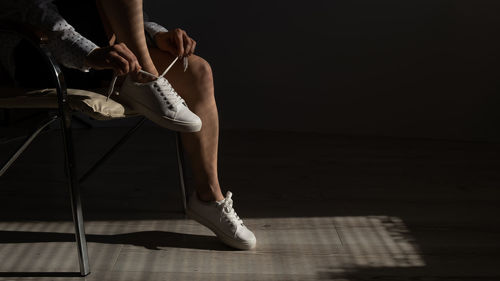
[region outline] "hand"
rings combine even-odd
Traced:
[[[98,70],[103,69],[113,69],[117,75],[121,76],[130,73],[138,73],[141,67],[136,57],[128,48],[124,43],[119,43],[108,47],[98,48],[94,50],[88,54],[85,61],[86,65]]]
[[[191,56],[194,52],[196,47],[196,41],[189,37],[185,31],[179,28],[174,29],[174,30],[166,32],[159,32],[153,37],[157,47],[161,50],[166,51],[176,56],[183,57]]]

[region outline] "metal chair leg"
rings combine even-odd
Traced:
[[[61,127],[64,146],[66,170],[68,177],[68,182],[71,204],[73,218],[75,229],[75,233],[78,250],[78,254],[80,269],[80,274],[83,276],[89,275],[90,271],[89,260],[85,234],[83,217],[80,194],[80,190],[76,173],[74,155],[72,133],[68,119],[63,117],[61,120]]]
[[[179,176],[179,186],[180,184],[181,197],[183,208],[184,213],[186,213],[187,206],[186,191],[187,191],[185,187],[185,171],[184,162],[183,149],[181,140],[181,136],[179,132],[176,132],[176,143],[177,157]]]

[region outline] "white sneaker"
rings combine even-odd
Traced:
[[[164,76],[168,72],[178,59],[177,56],[173,61],[160,76],[156,76],[146,71],[140,70],[141,73],[151,76],[156,79],[146,83],[133,82],[128,74],[119,92],[119,101],[124,103],[139,113],[161,126],[173,130],[185,132],[195,132],[200,131],[202,124],[201,120],[197,115],[190,111],[184,100],[177,93],[169,82]],[[115,75],[110,85],[107,96],[108,98],[114,91],[117,76]],[[186,58],[184,61],[184,71],[188,67]]]
[[[202,124],[201,119],[190,110],[184,100],[177,93],[165,77],[160,77],[153,81],[145,83],[140,83],[132,81],[128,75],[119,91],[119,100],[122,101],[139,113],[145,116],[152,121],[163,127],[177,131],[188,132],[193,132],[200,131]]]
[[[207,227],[215,233],[220,240],[231,247],[243,250],[248,250],[254,248],[256,244],[256,239],[254,234],[245,226],[232,207],[233,203],[232,197],[232,193],[228,191],[224,200],[211,202],[204,202],[199,199],[195,191],[191,196],[188,205],[187,212],[188,216]]]

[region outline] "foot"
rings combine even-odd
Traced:
[[[144,83],[136,82],[128,75],[123,83],[119,92],[119,100],[123,102],[139,113],[161,126],[172,130],[184,132],[196,132],[200,130],[202,124],[201,119],[190,110],[184,100],[177,93],[167,79],[160,77],[152,81]]]
[[[190,198],[188,205],[187,212],[188,216],[212,230],[222,242],[236,249],[247,250],[254,248],[256,244],[256,239],[254,234],[245,226],[232,207],[233,203],[231,192],[227,192],[225,199],[219,201],[205,202],[200,200],[195,191]]]

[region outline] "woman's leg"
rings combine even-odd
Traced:
[[[166,77],[181,97],[185,99],[190,108],[202,121],[202,127],[201,131],[193,133],[182,133],[181,137],[183,145],[191,162],[196,189],[198,196],[201,200],[207,201],[220,200],[224,199],[219,185],[217,168],[218,140],[219,131],[218,114],[214,94],[214,88],[211,69],[208,63],[200,57],[193,55],[189,57],[189,66],[186,72],[183,71],[182,63],[178,62],[172,68],[166,75]],[[155,48],[150,48],[149,51],[157,69],[163,70],[172,62],[175,57],[168,53]]]
[[[187,213],[189,217],[208,227],[226,244],[237,249],[248,250],[256,247],[256,238],[252,231],[245,226],[232,207],[233,201],[229,192],[225,198],[221,192],[218,180],[217,164],[219,127],[217,109],[214,94],[214,88],[211,68],[207,62],[198,56],[190,55],[188,71],[184,72],[182,64],[178,63],[167,73],[166,77],[179,94],[185,99],[192,111],[201,118],[203,124],[200,132],[182,134],[182,142],[190,158],[195,180],[197,198],[192,198],[188,203]],[[161,70],[170,64],[175,56],[151,47],[150,53],[157,68]],[[225,200],[219,203],[210,202],[206,203],[198,201]]]
[[[200,199],[206,201],[220,200],[224,199],[219,185],[217,168],[218,140],[219,129],[218,122],[218,115],[214,95],[214,90],[211,69],[208,63],[200,57],[192,55],[189,59],[189,66],[187,71],[183,73],[182,64],[178,63],[167,73],[166,77],[177,91],[186,101],[192,111],[199,116],[203,123],[201,131],[193,133],[181,133],[182,142],[192,165],[197,194]],[[115,34],[118,41],[126,44],[137,57],[143,69],[153,74],[158,75],[157,69],[163,70],[172,62],[175,57],[168,53],[155,48],[147,48],[145,38],[143,21],[142,0],[97,0],[97,5],[104,25],[110,39]]]
[[[97,0],[97,5],[103,24],[110,39],[114,32],[114,34],[118,42],[125,43],[130,50],[135,54],[142,68],[142,69],[158,76],[158,72],[150,56],[146,42],[143,17],[143,0]]]

